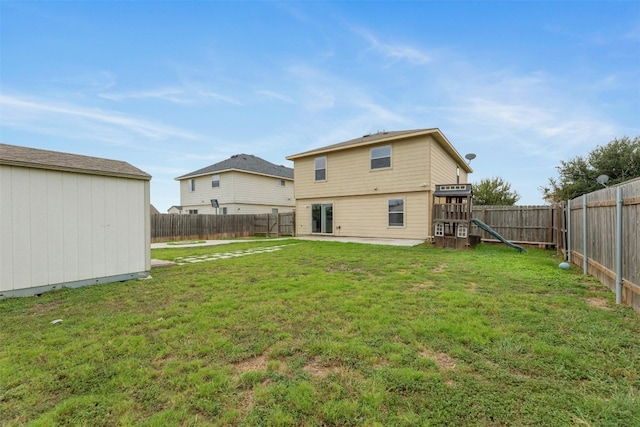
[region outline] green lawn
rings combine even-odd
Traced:
[[[529,250],[523,255],[507,247],[482,245],[471,251],[438,250],[428,246],[402,247],[290,240],[235,243],[218,247],[174,248],[153,251],[152,257],[171,260],[276,246],[279,250],[153,270],[151,279],[50,292],[37,297],[0,300],[0,425],[277,426],[640,426],[640,317],[627,307],[615,306],[613,293],[577,270],[561,270],[553,251]]]

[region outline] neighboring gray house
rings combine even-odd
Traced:
[[[280,165],[276,165],[253,155],[243,154],[237,154],[225,160],[176,178],[180,183],[180,206],[172,206],[169,213],[200,214],[254,214],[292,212],[295,206],[293,182],[293,169]]]
[[[37,294],[50,289],[118,281],[147,276],[150,269],[150,175],[125,162],[4,144],[0,145],[0,297]]]

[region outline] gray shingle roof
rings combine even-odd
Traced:
[[[225,160],[206,167],[175,178],[177,180],[198,176],[233,170],[237,170],[278,177],[293,179],[293,169],[280,165],[276,165],[253,155],[245,154],[236,154]]]
[[[398,137],[412,135],[410,134],[424,133],[437,130],[436,127],[432,129],[420,129],[396,131],[384,131],[366,135],[346,141],[326,146],[289,156],[286,159],[290,159],[298,157],[303,157],[314,153],[328,151],[333,151],[359,145],[366,145],[374,143],[378,141],[397,138]]]
[[[15,166],[38,168],[89,174],[98,175],[122,177],[138,179],[150,180],[152,176],[124,161],[100,158],[54,151],[24,147],[0,143],[0,164]]]
[[[293,155],[287,156],[287,160],[291,160],[324,153],[338,151],[360,146],[365,146],[377,143],[398,141],[415,136],[425,135],[429,134],[455,159],[464,170],[470,173],[473,172],[469,165],[438,128],[426,128],[420,129],[394,131],[384,131],[366,135],[346,141],[335,144],[322,147]]]

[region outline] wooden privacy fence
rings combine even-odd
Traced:
[[[556,246],[562,231],[558,224],[562,224],[561,217],[562,211],[556,206],[545,205],[537,206],[508,206],[474,205],[472,209],[472,218],[476,218],[488,225],[507,240],[517,244],[534,245],[548,247]],[[486,232],[473,225],[471,233],[481,235],[482,241],[499,242]]]
[[[267,214],[225,215],[191,214],[180,215],[176,214],[151,214],[151,243],[157,242],[187,240],[210,240],[257,236],[261,235],[268,236],[293,236],[294,230],[294,213]]]
[[[285,213],[279,214],[269,214],[255,215],[254,235],[259,236],[264,236],[268,237],[273,236],[293,236],[295,228],[294,225],[294,213]]]
[[[567,214],[566,219],[567,237],[566,244],[562,248],[568,260],[582,267],[585,274],[591,274],[616,293],[616,302],[630,305],[640,313],[640,239],[638,231],[640,227],[640,178],[614,187],[602,189],[571,200],[567,204]]]

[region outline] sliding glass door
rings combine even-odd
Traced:
[[[311,208],[312,212],[312,229],[312,233],[316,233],[333,234],[333,204],[312,204]]]

